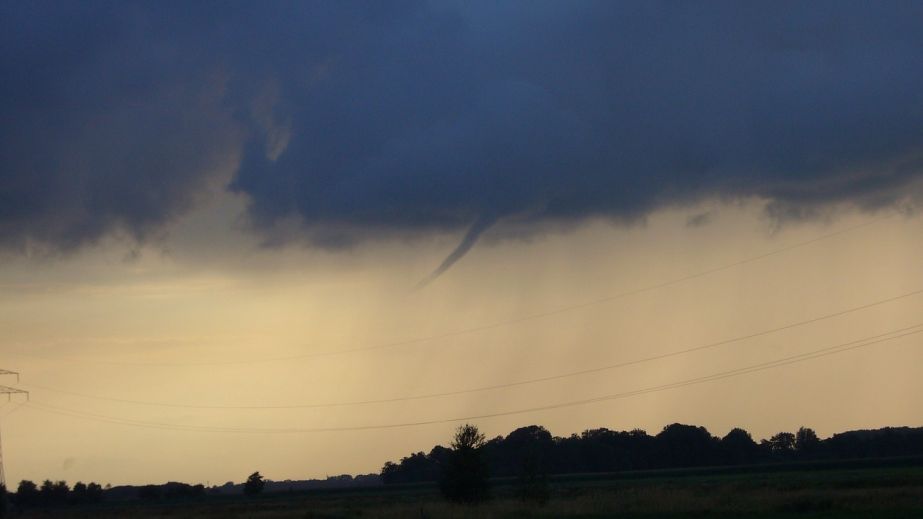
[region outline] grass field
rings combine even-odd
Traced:
[[[903,467],[728,473],[695,472],[636,478],[563,477],[552,480],[552,499],[544,506],[525,503],[513,497],[514,485],[499,483],[493,500],[475,507],[445,504],[433,487],[423,486],[392,489],[294,495],[279,494],[262,496],[252,500],[241,498],[214,498],[196,503],[156,504],[106,504],[90,508],[66,510],[34,510],[23,513],[20,517],[111,518],[122,517],[155,518],[201,517],[206,518],[310,518],[323,519],[346,518],[582,518],[668,518],[691,517],[726,518],[746,517],[767,518],[923,518],[923,467]]]

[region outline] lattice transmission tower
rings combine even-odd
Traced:
[[[8,400],[11,401],[14,395],[24,395],[27,401],[29,398],[29,393],[30,392],[13,387],[2,385],[0,385],[0,394],[5,394],[8,396]],[[2,442],[0,440],[0,484],[5,488],[6,486],[5,473],[3,465]],[[18,383],[20,373],[3,369],[0,369],[0,376],[15,376]]]

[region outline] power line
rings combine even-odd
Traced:
[[[590,398],[521,409],[451,418],[389,424],[314,428],[243,428],[199,426],[152,422],[119,418],[82,412],[35,402],[29,403],[30,407],[43,412],[81,418],[106,423],[147,428],[194,432],[216,432],[246,434],[286,434],[378,430],[442,424],[493,418],[565,408],[639,396],[743,375],[816,359],[923,333],[923,322],[912,326],[873,336],[749,366],[715,373],[671,383],[652,386],[636,390]]]
[[[315,403],[283,405],[277,404],[253,405],[222,405],[186,404],[128,399],[96,395],[50,387],[32,383],[25,386],[77,397],[103,401],[158,407],[194,409],[219,409],[264,410],[322,408],[357,406],[392,403],[446,397],[496,390],[539,383],[602,372],[659,360],[714,348],[759,337],[845,315],[922,294],[923,288],[913,291],[816,317],[748,334],[643,358],[576,371],[500,384],[450,391],[400,397],[339,402]]]
[[[764,253],[666,281],[634,289],[624,291],[613,295],[524,316],[432,335],[391,342],[338,350],[315,352],[286,356],[256,358],[245,360],[234,360],[191,362],[136,362],[95,359],[59,357],[63,359],[109,365],[148,367],[181,367],[234,365],[289,361],[349,354],[407,346],[467,335],[558,315],[679,284],[800,248],[872,225],[893,217],[893,215],[886,215],[852,226]],[[15,354],[51,359],[31,353],[16,352]]]

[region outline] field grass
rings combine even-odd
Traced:
[[[406,518],[460,519],[465,518],[501,519],[526,518],[640,518],[649,519],[691,517],[724,518],[750,517],[755,518],[923,518],[923,466],[772,472],[665,474],[657,477],[627,478],[623,477],[601,478],[562,477],[552,480],[552,499],[544,506],[521,502],[513,496],[515,485],[497,485],[494,499],[478,506],[462,506],[445,503],[432,486],[300,495],[274,494],[251,500],[240,498],[213,498],[197,503],[165,504],[111,504],[82,509],[25,511],[23,518],[57,517],[70,518],[180,518],[184,517],[273,519]]]

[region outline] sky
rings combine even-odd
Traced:
[[[57,479],[122,483],[239,481],[255,470],[276,481],[378,471],[383,463],[445,442],[466,418],[492,437],[535,422],[562,436],[596,427],[657,431],[673,421],[703,425],[719,436],[740,425],[759,438],[807,424],[824,436],[849,429],[921,424],[920,336],[923,278],[918,266],[923,192],[923,40],[920,4],[702,2],[391,2],[270,3],[0,2],[0,368],[22,373],[1,383],[31,391],[28,403],[16,395],[0,407],[7,481]],[[782,359],[799,362],[680,387],[670,385]]]

